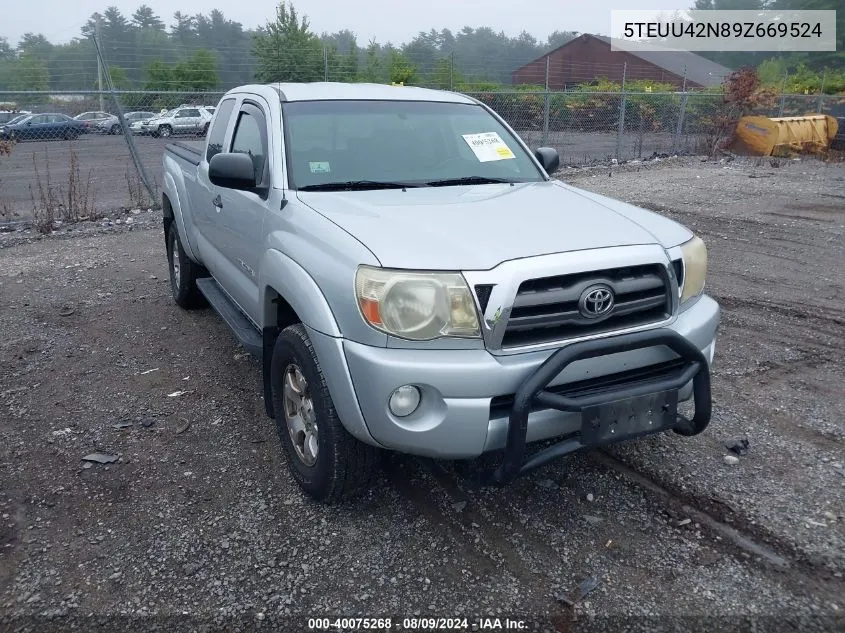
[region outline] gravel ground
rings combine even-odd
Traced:
[[[308,630],[307,618],[343,615],[467,617],[469,628],[482,617],[522,618],[554,630],[841,630],[845,623],[845,485],[842,372],[845,170],[840,166],[789,160],[776,169],[767,161],[705,162],[682,159],[598,169],[566,170],[559,175],[573,184],[655,209],[690,225],[708,242],[711,262],[708,290],[722,303],[723,317],[714,372],[714,420],[706,432],[688,440],[667,434],[615,448],[611,453],[636,473],[629,476],[602,452],[563,459],[501,490],[478,490],[451,464],[390,454],[380,483],[365,498],[337,509],[308,502],[288,476],[273,425],[263,414],[259,369],[211,310],[186,313],[171,303],[158,213],[144,211],[61,229],[46,239],[27,231],[0,235],[0,433],[0,630],[296,630]],[[704,510],[785,559],[787,568],[775,565],[772,556],[755,555],[700,521],[689,507]],[[734,466],[724,463],[726,441],[747,437],[751,449]],[[118,462],[88,466],[80,458],[96,451],[119,455]],[[672,498],[657,493],[642,476],[673,492]]]

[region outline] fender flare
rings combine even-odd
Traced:
[[[185,224],[181,203],[182,198],[186,193],[183,180],[181,188],[170,170],[167,169],[167,158],[165,158],[164,183],[164,189],[163,193],[170,205],[173,215],[173,219],[177,225],[177,229],[182,240],[182,246],[189,258],[195,262],[201,263],[193,247],[192,241]]]
[[[268,290],[274,291],[287,301],[303,324],[312,329],[329,336],[337,338],[342,336],[338,323],[321,289],[307,271],[294,260],[277,250],[271,249],[266,251],[259,266],[260,305],[264,307],[262,326],[275,325],[275,306],[268,296]]]

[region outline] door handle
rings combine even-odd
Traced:
[[[216,195],[212,202],[215,207],[217,207],[218,210],[222,209],[223,205],[222,200],[220,194]]]

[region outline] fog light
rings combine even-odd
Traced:
[[[390,396],[388,403],[391,413],[398,417],[405,417],[411,414],[418,408],[421,398],[419,389],[411,385],[405,385],[396,389]]]

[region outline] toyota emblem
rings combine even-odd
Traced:
[[[578,304],[578,308],[581,315],[586,318],[592,319],[607,315],[612,309],[614,305],[614,293],[610,287],[602,284],[589,287],[582,292]]]

